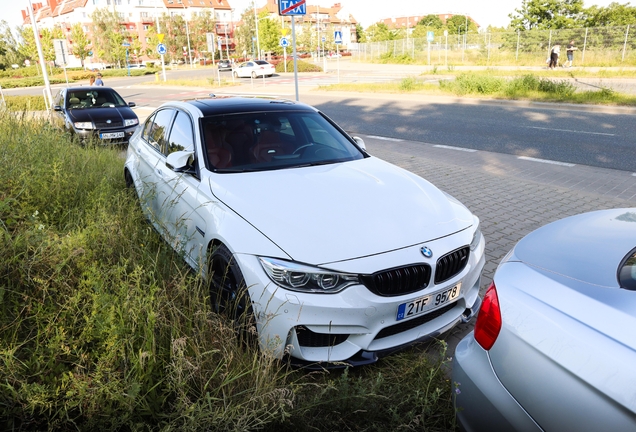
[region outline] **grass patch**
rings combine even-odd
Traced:
[[[382,83],[344,83],[318,87],[319,90],[330,91],[339,91],[389,93],[407,93],[437,95],[449,94],[470,97],[489,97],[503,99],[574,103],[583,104],[596,104],[630,106],[636,106],[636,96],[619,93],[605,88],[597,90],[578,90],[571,81],[563,79],[552,79],[532,74],[526,74],[510,78],[495,76],[487,72],[479,73],[459,73],[455,79],[441,79],[438,84],[423,83],[413,78],[406,78],[398,82]],[[438,75],[443,73],[437,70]]]
[[[48,123],[0,111],[0,256],[0,429],[29,431],[50,430],[200,431],[259,430],[283,431],[310,430],[453,430],[454,420],[450,386],[445,371],[448,360],[442,343],[438,357],[415,349],[386,359],[372,367],[319,373],[290,370],[285,364],[239,342],[233,325],[225,317],[213,313],[206,284],[185,265],[145,220],[134,193],[124,187],[122,151],[92,143],[80,148]]]

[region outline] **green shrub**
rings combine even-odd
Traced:
[[[46,104],[44,96],[5,96],[4,99],[5,99],[6,107],[9,111],[19,112],[26,111],[42,111],[46,110]]]
[[[568,81],[563,80],[555,81],[548,79],[542,78],[539,83],[538,90],[545,93],[551,94],[558,97],[568,97],[574,94],[576,88],[573,84]]]
[[[500,91],[505,87],[506,79],[484,75],[478,75],[470,73],[462,73],[457,76],[455,80],[450,80],[440,81],[440,88],[451,91],[459,95],[470,94],[490,95]]]
[[[416,62],[412,57],[407,54],[396,55],[392,52],[386,52],[380,56],[379,61],[380,63],[403,64],[412,64]]]
[[[313,63],[298,59],[296,60],[297,68],[297,72],[322,72],[323,69],[319,66]],[[283,61],[281,61],[276,64],[275,69],[277,73],[281,73],[285,71],[285,65]],[[294,64],[293,60],[287,59],[287,72],[294,72]]]
[[[408,77],[401,80],[399,85],[399,89],[403,91],[414,91],[418,86],[418,81],[414,78],[412,77]]]
[[[12,88],[31,87],[44,85],[44,81],[42,77],[28,77],[30,78],[8,79],[0,79],[0,85],[3,89]],[[65,77],[59,78],[49,77],[49,82],[52,84],[65,84],[66,82]]]

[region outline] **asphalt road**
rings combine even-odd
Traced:
[[[316,106],[347,130],[353,133],[507,154],[547,160],[556,163],[584,165],[636,172],[636,109],[596,109],[592,111],[583,110],[580,106],[513,102],[414,95],[359,94],[315,91],[316,85],[339,79],[333,71],[326,74],[300,75],[300,101]],[[247,94],[274,95],[291,99],[295,99],[293,74],[283,74],[262,80],[240,79],[241,86],[198,88],[146,86],[155,80],[155,76],[106,78],[106,84],[117,89],[127,101],[134,101],[138,104],[140,116],[167,100],[204,97],[211,93],[220,94]],[[363,65],[342,61],[341,79],[366,81],[394,79],[421,71],[422,66],[382,65]],[[209,68],[167,70],[168,79],[209,77],[217,71]],[[42,88],[4,90],[4,94],[42,94]],[[232,80],[229,72],[222,72],[221,77]],[[335,67],[338,63],[331,59],[327,67]]]

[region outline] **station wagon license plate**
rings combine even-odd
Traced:
[[[124,132],[113,132],[109,133],[100,133],[100,138],[103,139],[110,139],[123,138],[124,136]]]
[[[403,303],[399,305],[396,320],[398,321],[420,315],[440,307],[459,297],[461,289],[461,282],[451,287],[426,296],[421,297],[410,302]]]

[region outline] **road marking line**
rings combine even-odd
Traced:
[[[556,165],[564,166],[569,167],[573,167],[577,165],[575,164],[562,162],[549,160],[535,158],[529,157],[521,156],[517,158],[519,159],[529,161],[537,162]]]
[[[451,146],[443,145],[433,145],[433,147],[441,148],[445,149],[461,151],[468,152],[476,152],[479,150]]]
[[[386,137],[369,135],[365,135],[369,138],[374,138],[372,139],[391,141],[400,142],[404,141],[401,139],[392,138]]]
[[[636,177],[636,173],[631,173],[633,174],[631,175]]]
[[[573,133],[590,134],[595,135],[612,136],[616,136],[616,134],[604,133],[593,132],[589,132],[573,130],[560,129],[552,128],[537,127],[531,126],[524,126],[527,128],[532,128],[536,129],[545,130],[556,131]]]

